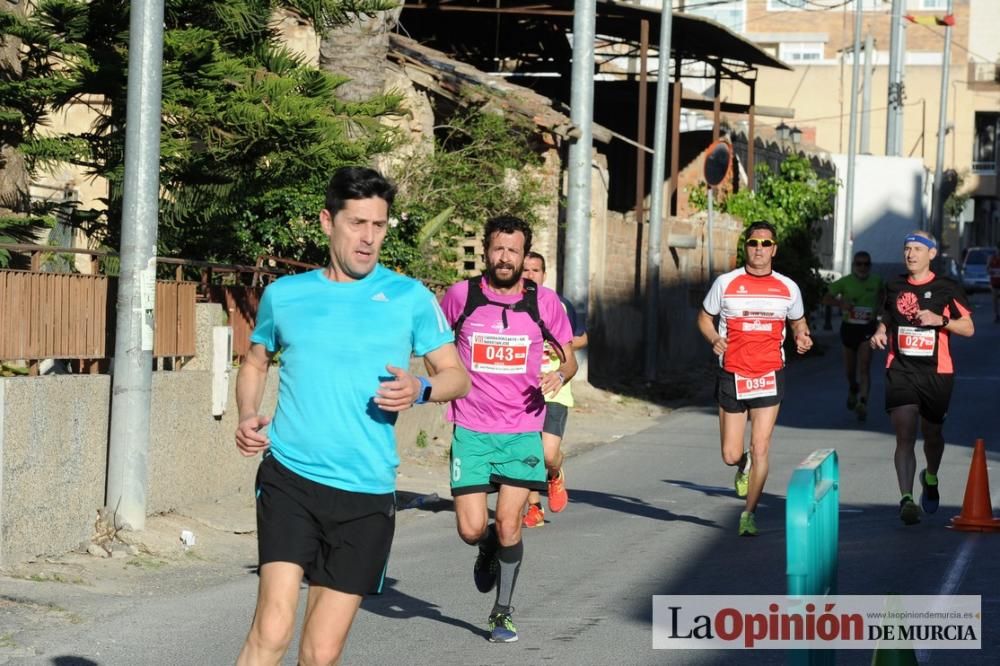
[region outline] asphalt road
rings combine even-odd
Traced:
[[[799,360],[789,366],[787,395],[772,446],[771,475],[757,520],[762,535],[752,540],[735,536],[741,504],[732,491],[732,470],[720,463],[715,407],[681,409],[661,418],[653,428],[573,457],[566,469],[572,502],[564,513],[551,515],[546,527],[525,532],[525,555],[514,602],[520,642],[497,646],[486,641],[486,621],[493,599],[476,591],[470,577],[476,550],[457,539],[449,501],[404,514],[393,549],[388,593],[365,601],[348,645],[344,664],[731,664],[780,664],[788,657],[781,651],[654,651],[651,646],[651,595],[781,594],[785,592],[784,495],[793,468],[813,450],[833,447],[839,454],[841,487],[839,594],[982,594],[983,649],[975,652],[928,651],[918,655],[922,664],[1000,664],[1000,535],[953,532],[945,526],[960,511],[974,438],[986,437],[992,471],[994,508],[1000,514],[1000,325],[992,325],[987,298],[977,296],[977,337],[956,342],[957,386],[945,432],[948,443],[941,472],[942,507],[918,526],[905,527],[899,522],[892,454],[894,443],[882,407],[883,375],[876,369],[871,416],[864,425],[844,408],[845,391],[834,334],[819,335],[831,346],[827,355]],[[232,664],[252,613],[256,578],[252,574],[186,595],[134,598],[108,609],[106,615],[48,634],[38,647],[46,656],[8,660],[9,664]],[[872,652],[846,650],[838,655],[839,664],[871,664]]]

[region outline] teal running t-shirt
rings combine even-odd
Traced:
[[[398,458],[394,434],[395,413],[383,411],[373,401],[381,381],[391,378],[387,364],[408,370],[411,354],[421,356],[453,341],[453,334],[433,294],[419,282],[379,265],[361,281],[340,283],[329,280],[321,270],[281,278],[267,287],[260,302],[252,342],[262,344],[270,352],[280,352],[277,408],[268,433],[271,453],[283,465],[307,479],[342,490],[374,494],[394,492]]]

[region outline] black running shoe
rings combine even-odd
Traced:
[[[926,468],[919,473],[919,478],[922,490],[920,498],[920,503],[923,511],[929,514],[935,513],[939,506],[939,491],[938,484],[928,484],[925,478]]]
[[[900,508],[899,515],[902,522],[906,525],[913,525],[920,522],[920,508],[915,504],[911,498],[907,496],[900,500]]]
[[[488,593],[493,589],[497,582],[498,570],[498,564],[495,549],[486,549],[480,548],[474,566],[474,581],[477,588],[481,593]]]

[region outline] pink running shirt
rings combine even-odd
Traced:
[[[472,387],[467,396],[450,403],[447,416],[449,421],[473,431],[494,434],[541,432],[545,415],[545,401],[539,389],[542,360],[543,338],[539,328],[527,313],[506,310],[508,327],[504,328],[502,320],[503,307],[486,305],[479,308],[465,320],[461,333],[455,340],[460,356],[470,374]],[[537,293],[540,317],[554,337],[564,345],[572,341],[572,332],[568,318],[555,291],[539,285]],[[440,306],[451,326],[461,316],[468,294],[468,281],[462,281],[448,288]],[[488,299],[500,303],[512,304],[521,300],[522,294],[498,294],[489,288],[484,277],[481,289]]]

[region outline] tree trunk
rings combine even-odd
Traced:
[[[19,137],[9,137],[5,139],[0,138],[0,215],[23,214],[29,211],[29,191],[30,181],[24,158],[18,149]],[[19,77],[22,71],[19,56],[21,40],[7,36],[0,39],[0,71],[13,78]],[[5,12],[22,15],[24,11],[24,0],[7,0],[0,4],[0,12]]]
[[[396,24],[402,5],[392,10],[376,13],[371,16],[359,15],[346,24],[328,30],[320,40],[319,67],[325,71],[350,77],[350,81],[337,88],[337,97],[348,102],[362,102],[384,94],[385,72],[387,65],[388,39],[389,33]]]

